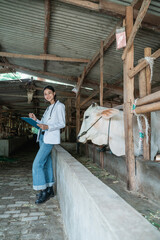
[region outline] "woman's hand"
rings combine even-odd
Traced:
[[[29,113],[29,117],[36,121],[37,121],[37,118],[36,118],[35,114],[31,113]]]
[[[48,129],[48,125],[42,124],[37,124],[37,126],[38,126],[43,130],[47,130]]]

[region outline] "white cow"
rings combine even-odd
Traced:
[[[96,104],[92,104],[84,113],[83,121],[78,137],[79,142],[86,143],[87,140],[91,140],[94,144],[99,145],[106,145],[109,141],[109,146],[113,154],[120,156],[125,155],[125,146],[124,123],[124,119],[123,112],[116,109],[110,108],[101,107]],[[160,149],[160,112],[153,112],[151,115],[152,128],[151,129],[151,160],[153,160],[157,153]],[[139,151],[139,133],[136,116],[134,117],[133,122],[134,146],[134,152],[135,156],[139,156],[141,154]]]

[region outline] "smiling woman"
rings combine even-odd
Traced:
[[[51,151],[54,145],[60,143],[60,129],[65,127],[65,105],[56,100],[56,93],[53,87],[49,85],[43,89],[44,97],[49,103],[50,101],[50,106],[46,110],[43,115],[41,120],[38,120],[33,113],[29,113],[29,117],[36,121],[40,129],[37,135],[37,140],[39,143],[40,148],[34,160],[32,169],[33,183],[33,190],[40,190],[40,193],[36,196],[38,197],[35,202],[37,205],[46,201],[51,197],[54,197],[53,185],[54,183],[53,169],[51,155]]]

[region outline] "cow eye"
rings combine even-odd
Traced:
[[[89,118],[89,116],[85,116],[85,119]]]

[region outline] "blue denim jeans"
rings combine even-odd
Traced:
[[[54,145],[52,144],[45,144],[43,141],[43,135],[40,135],[39,141],[39,145],[40,147],[38,152],[34,160],[32,168],[33,185],[33,189],[36,190],[43,190],[47,188],[52,186],[54,182],[53,170],[51,154],[51,151]]]

